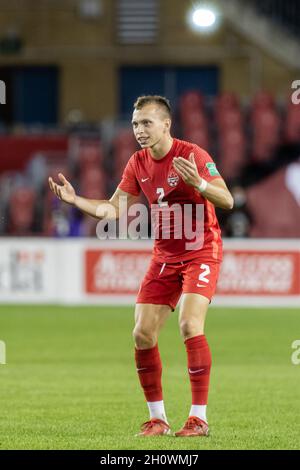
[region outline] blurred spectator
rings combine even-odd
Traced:
[[[250,232],[250,236],[254,237],[283,238],[293,238],[300,237],[300,199],[299,190],[300,162],[291,164],[286,167],[280,169],[263,181],[250,187],[247,191],[247,207],[251,215],[252,221]]]
[[[9,202],[9,214],[8,233],[11,235],[16,235],[20,236],[33,235],[35,231],[34,223],[35,219],[35,212],[36,194],[31,188],[27,187],[23,187],[14,190],[11,194]]]
[[[243,188],[239,186],[231,188],[231,192],[234,199],[234,206],[232,211],[228,212],[223,211],[223,217],[220,218],[223,228],[224,234],[228,237],[244,238],[249,236],[251,218],[246,206],[246,194]]]
[[[49,190],[47,193],[45,206],[48,210],[44,210],[44,214],[43,235],[50,237],[72,237],[81,236],[81,227],[82,215],[73,207],[67,204],[61,203]]]
[[[26,173],[28,180],[30,180],[32,184],[37,191],[41,191],[48,176],[48,171],[47,166],[46,159],[43,153],[35,155],[28,163],[26,169]]]

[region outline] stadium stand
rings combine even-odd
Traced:
[[[180,97],[174,125],[183,139],[192,141],[212,153],[224,178],[236,197],[236,206],[232,214],[219,213],[224,234],[228,236],[258,236],[279,237],[284,235],[288,237],[298,236],[298,225],[293,219],[299,220],[299,199],[288,188],[284,175],[290,164],[299,162],[300,122],[300,107],[287,102],[284,110],[267,90],[258,92],[248,104],[242,103],[234,93],[222,93],[213,100],[205,98],[198,90],[192,90]],[[121,177],[124,168],[130,156],[136,151],[137,147],[131,128],[117,125],[108,146],[103,146],[100,128],[92,134],[87,133],[52,136],[30,136],[29,143],[25,137],[22,148],[19,136],[13,137],[0,137],[0,149],[3,155],[14,155],[12,168],[4,167],[1,172],[2,213],[7,214],[0,226],[1,234],[20,235],[65,236],[94,236],[97,222],[80,214],[76,210],[60,204],[48,188],[47,176],[57,177],[59,171],[72,181],[76,190],[90,199],[106,199]],[[278,207],[286,216],[280,223],[275,216],[267,229],[261,230],[262,221],[267,219],[266,211],[277,185],[276,194],[283,194]],[[260,198],[267,202],[258,204]],[[22,156],[19,160],[17,155],[19,151]],[[240,196],[244,192],[243,204]]]

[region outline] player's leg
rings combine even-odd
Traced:
[[[208,399],[209,384],[211,365],[211,352],[205,334],[205,321],[210,300],[215,291],[219,270],[219,263],[212,263],[206,264],[193,262],[187,267],[183,273],[184,278],[183,295],[179,315],[179,325],[181,334],[184,340],[187,354],[188,372],[191,386],[192,398],[192,403],[188,419],[184,427],[175,435],[184,437],[187,436],[200,436],[208,434],[208,427],[207,423],[206,410]]]
[[[162,365],[158,347],[158,339],[159,333],[169,315],[176,305],[181,292],[181,287],[176,270],[168,267],[160,263],[152,262],[146,275],[143,281],[138,295],[135,316],[135,327],[133,333],[135,344],[135,354],[136,366],[141,386],[142,386],[147,403],[150,415],[150,421],[146,422],[140,434],[144,436],[165,434],[169,429],[164,405],[161,380],[162,372]]]
[[[150,417],[150,421],[145,424],[147,424],[146,435],[156,435],[156,433],[163,434],[170,429],[164,426],[164,422],[168,424],[164,405],[161,379],[162,375],[162,365],[158,345],[158,337],[160,331],[171,312],[171,307],[167,305],[137,304],[135,312],[135,327],[133,332],[133,336],[135,341],[135,355],[136,367],[140,383],[146,399]],[[144,435],[145,429],[143,429],[141,435]]]
[[[135,341],[135,345],[137,349],[141,350],[153,348],[157,343],[159,333],[165,322],[172,310],[170,306],[168,305],[140,304],[137,303],[135,309],[135,326],[133,332],[133,336]]]
[[[184,341],[186,341],[196,336],[204,334],[205,325],[205,321],[210,300],[205,296],[193,293],[184,293],[181,300],[179,312],[179,324],[181,336],[183,337]]]
[[[190,411],[189,416],[196,416],[207,424],[206,410],[208,398],[209,383],[211,364],[211,355],[209,346],[204,333],[205,320],[209,303],[209,299],[201,295],[192,293],[188,293],[183,295],[182,301],[179,314],[179,321],[180,331],[184,341],[186,349],[189,375],[192,395],[192,405]]]

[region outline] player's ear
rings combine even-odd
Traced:
[[[170,131],[171,127],[171,118],[170,120],[169,118],[165,120],[165,127],[167,131]]]

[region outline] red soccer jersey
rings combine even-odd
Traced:
[[[159,160],[155,160],[147,149],[143,149],[134,153],[126,165],[119,188],[123,191],[137,196],[142,190],[146,196],[153,213],[166,212],[170,211],[170,239],[161,236],[164,230],[161,218],[157,219],[159,238],[155,239],[153,254],[156,260],[165,263],[175,263],[200,257],[222,261],[222,244],[220,228],[216,217],[214,205],[206,199],[194,188],[186,184],[176,172],[173,166],[173,158],[180,156],[188,160],[190,153],[194,153],[195,161],[198,169],[199,175],[209,182],[216,178],[220,177],[211,158],[208,153],[196,145],[174,138],[172,146],[167,155]],[[183,228],[181,232],[182,236],[178,240],[178,220],[170,209],[175,205],[181,210],[182,218],[185,218],[185,209],[188,205],[191,209],[191,227],[196,230],[196,205],[203,205],[204,233],[203,244],[200,244],[200,248],[187,249],[192,238],[186,237]]]

